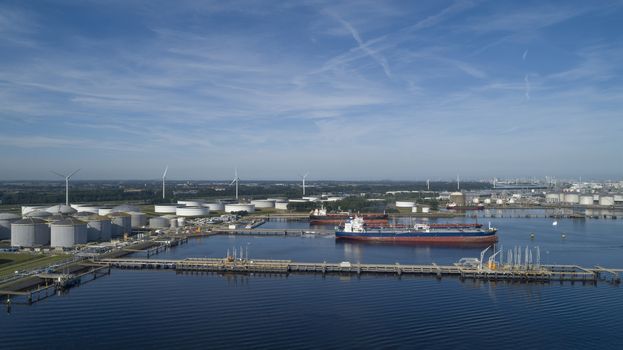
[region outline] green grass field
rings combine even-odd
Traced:
[[[5,277],[9,275],[13,275],[15,271],[21,271],[44,267],[66,259],[70,256],[66,254],[49,255],[45,254],[17,253],[0,253],[0,277]]]

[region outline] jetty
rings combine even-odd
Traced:
[[[574,265],[541,265],[537,267],[518,267],[504,266],[496,267],[472,265],[467,265],[460,263],[449,265],[425,264],[421,265],[401,264],[372,264],[352,263],[347,261],[334,263],[326,262],[313,263],[282,260],[235,258],[229,256],[225,258],[152,259],[121,258],[100,259],[93,262],[114,268],[131,269],[156,269],[165,270],[170,269],[183,272],[245,273],[270,274],[310,273],[319,274],[347,274],[351,275],[374,274],[394,275],[398,276],[407,275],[433,276],[437,278],[448,277],[457,277],[461,279],[520,282],[540,282],[544,283],[569,281],[570,282],[596,283],[601,280],[614,284],[620,284],[622,269],[605,268],[598,266],[591,268]]]

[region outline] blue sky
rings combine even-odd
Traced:
[[[170,179],[231,179],[236,166],[242,179],[292,179],[309,170],[309,179],[451,179],[459,172],[463,178],[538,176],[621,178],[623,167],[623,1],[280,1],[0,1],[0,179],[52,179],[49,170],[64,172],[83,167],[76,179],[155,179],[168,164]]]

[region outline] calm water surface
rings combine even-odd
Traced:
[[[623,293],[621,287],[601,283],[596,286],[554,283],[550,285],[461,281],[453,278],[406,277],[376,276],[348,277],[311,275],[257,276],[202,274],[177,274],[173,271],[145,271],[113,270],[111,275],[73,289],[66,295],[53,297],[30,306],[14,306],[0,316],[1,349],[40,348],[60,349],[215,348],[381,348],[467,349],[477,346],[534,349],[622,349],[623,341],[619,335],[623,325]],[[188,244],[160,254],[157,258],[220,257],[234,246],[248,248],[250,257],[314,261],[338,261],[399,263],[452,263],[462,257],[476,257],[480,251],[479,247],[406,246],[386,244],[342,243],[328,237],[245,237],[219,236],[194,240]],[[623,220],[559,220],[555,227],[550,219],[498,219],[490,220],[499,229],[500,245],[510,248],[516,245],[541,248],[543,262],[623,267]],[[307,227],[306,223],[269,222],[265,227],[284,228]]]

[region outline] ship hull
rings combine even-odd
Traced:
[[[336,231],[336,239],[363,241],[389,242],[422,243],[431,244],[435,243],[450,244],[462,243],[466,244],[475,243],[493,243],[497,242],[498,238],[495,232],[482,231],[472,232],[407,232],[403,233],[389,232],[350,232]]]

